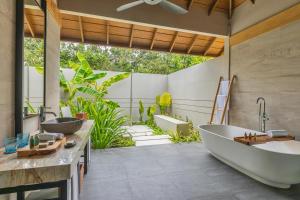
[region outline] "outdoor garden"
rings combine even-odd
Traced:
[[[121,81],[130,77],[131,73],[129,69],[134,67],[137,72],[158,73],[164,74],[184,68],[187,66],[207,60],[207,58],[169,54],[167,55],[154,52],[141,52],[138,54],[132,50],[127,50],[116,48],[110,49],[106,47],[75,45],[71,43],[61,45],[61,69],[59,78],[61,91],[60,108],[68,107],[74,117],[77,113],[86,114],[88,119],[93,119],[95,123],[92,133],[92,146],[96,149],[135,146],[135,142],[132,137],[124,127],[129,126],[143,125],[151,129],[154,135],[168,135],[170,139],[173,143],[189,142],[200,142],[199,132],[195,129],[191,120],[186,116],[179,116],[172,113],[172,95],[166,91],[161,94],[157,94],[155,103],[148,106],[140,99],[138,103],[139,120],[132,121],[132,116],[124,114],[118,102],[112,100],[106,97],[111,86]],[[184,122],[188,124],[188,134],[183,134],[178,131],[163,129],[156,124],[155,115],[163,115],[171,117]],[[34,66],[37,73],[43,73],[43,69],[39,64],[38,59],[34,59],[37,52],[32,52],[28,47],[25,56],[27,66]],[[108,73],[102,70],[112,70],[112,66],[120,66],[113,69],[125,71],[125,72],[108,77]],[[64,76],[63,69],[67,67],[73,71],[71,79]],[[36,48],[40,44],[30,38],[24,45],[34,44]],[[30,112],[36,112],[34,107],[29,102],[26,102]],[[146,64],[147,60],[152,66],[159,65],[163,68],[148,67],[152,70],[148,69]],[[111,56],[106,52],[113,52]],[[99,65],[107,67],[94,67]],[[153,64],[154,60],[159,63]],[[130,63],[130,59],[135,61]],[[174,66],[168,68],[167,65]]]

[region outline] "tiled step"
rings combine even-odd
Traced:
[[[136,125],[134,126],[124,126],[123,129],[124,127],[127,131],[127,133],[123,135],[126,136],[132,136],[132,139],[136,142],[136,146],[144,146],[153,145],[168,144],[173,143],[169,140],[171,136],[167,135],[153,135],[153,130],[148,127],[144,125]]]
[[[173,143],[168,139],[162,139],[158,140],[150,140],[140,141],[136,141],[136,146],[144,146],[157,145],[168,144]]]
[[[124,126],[122,127],[130,131],[131,133],[131,131],[138,132],[147,132],[152,131],[152,129],[144,125],[136,125],[132,126]]]
[[[150,136],[154,134],[150,131],[151,132],[140,132],[132,133],[130,134],[134,137],[146,136]]]
[[[133,140],[136,141],[142,141],[157,140],[170,139],[170,136],[168,135],[153,135],[149,136],[139,136],[133,137]]]

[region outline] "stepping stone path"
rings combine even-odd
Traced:
[[[127,130],[125,136],[129,136],[131,135],[136,144],[136,146],[144,146],[153,145],[168,144],[172,143],[170,140],[170,136],[168,135],[155,135],[153,134],[153,130],[147,126],[143,125],[135,125],[133,126],[125,126],[123,127]]]

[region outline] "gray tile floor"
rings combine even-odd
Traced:
[[[123,148],[103,150],[94,150],[92,153],[92,161],[91,166],[85,180],[84,188],[81,194],[81,200],[186,200],[300,200],[300,185],[297,185],[288,190],[278,189],[266,186],[238,172],[217,160],[208,153],[202,144],[194,143],[190,144],[173,144],[152,146]]]

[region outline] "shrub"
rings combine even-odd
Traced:
[[[167,114],[168,110],[169,107],[170,109],[172,102],[172,98],[170,93],[166,92],[164,92],[161,96],[157,96],[156,99],[156,105],[157,103],[160,109],[160,113],[163,114]]]
[[[146,123],[147,126],[153,130],[153,134],[156,135],[161,135],[165,134],[165,130],[164,132],[160,127],[158,127],[154,121],[155,120],[147,120]]]
[[[135,146],[135,141],[132,140],[132,137],[127,137],[119,136],[121,137],[117,137],[115,141],[113,143],[111,147],[114,148],[122,147],[126,147]]]
[[[183,136],[185,135],[182,135],[175,131],[176,132],[169,131],[168,133],[171,137],[171,141],[174,143],[179,143],[188,142],[186,143],[195,142],[199,142],[201,141],[201,137],[200,136],[199,131],[198,131],[194,129],[190,129],[189,132],[190,132],[189,135]]]
[[[143,103],[140,99],[139,101],[139,113],[140,117],[139,115],[139,121],[142,122],[143,122],[144,108]]]
[[[125,123],[126,119],[126,118],[122,116],[121,117],[119,112],[116,107],[109,106],[101,103],[102,102],[96,102],[98,103],[94,103],[90,104],[87,110],[90,119],[94,119],[94,127],[91,134],[92,144],[93,148],[100,149],[108,148],[113,146],[116,142],[118,142],[125,132],[125,131],[121,126]]]
[[[153,117],[154,119],[154,115],[156,112],[156,105],[152,105],[148,107],[147,112],[148,120],[154,120]]]

